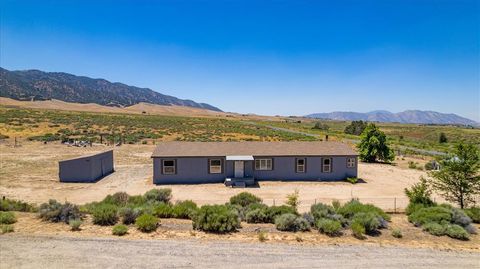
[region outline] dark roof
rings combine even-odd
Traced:
[[[217,156],[240,155],[265,156],[318,156],[322,155],[335,156],[346,156],[359,155],[347,144],[336,142],[304,142],[297,141],[293,142],[161,142],[153,152],[152,157],[186,157]]]

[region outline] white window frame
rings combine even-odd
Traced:
[[[209,159],[209,173],[212,174],[221,174],[223,169],[222,168],[222,159],[218,159],[220,158],[216,159]],[[212,165],[212,161],[217,161],[220,163],[217,165]]]
[[[167,175],[172,175],[176,174],[176,160],[174,159],[164,159],[166,160],[162,160],[162,174]],[[168,165],[165,165],[165,162],[171,162],[169,161],[173,162],[173,166]],[[169,172],[168,169],[171,169]]]
[[[332,171],[332,160],[333,162],[332,158],[323,158],[322,161],[322,172],[325,173],[331,173]],[[325,164],[326,159],[327,160],[329,161],[329,164]]]
[[[305,173],[306,171],[306,158],[297,158],[296,161],[296,173]],[[299,161],[303,161],[303,164],[299,164]]]
[[[255,159],[255,170],[264,171],[273,170],[273,159],[271,158],[262,158],[260,159]]]
[[[356,158],[347,158],[347,168],[355,168],[356,164]]]

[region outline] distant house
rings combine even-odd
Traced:
[[[180,184],[224,182],[228,185],[251,185],[255,180],[318,181],[326,180],[330,181],[343,179],[357,176],[357,153],[348,145],[338,142],[163,142],[158,145],[152,154],[153,162],[153,183],[158,184]]]
[[[83,156],[67,160],[59,161],[59,177],[61,182],[93,182],[97,181],[106,176],[114,172],[113,155],[113,150],[109,150],[107,151],[95,154]]]

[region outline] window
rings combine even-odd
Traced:
[[[214,174],[218,174],[222,173],[222,160],[220,159],[210,159],[209,162],[209,173]]]
[[[330,173],[332,169],[331,168],[332,159],[330,158],[324,158],[323,160],[322,167],[322,171],[325,173]]]
[[[306,164],[306,160],[303,158],[298,158],[300,159],[296,159],[296,172],[299,173],[305,173]]]
[[[255,170],[272,170],[272,159],[256,159],[255,162]]]
[[[356,164],[356,162],[355,158],[347,158],[347,168],[354,168]]]
[[[169,175],[170,174],[176,174],[176,160],[163,160],[162,167],[162,173],[165,174]]]

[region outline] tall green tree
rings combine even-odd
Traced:
[[[374,123],[369,123],[361,135],[361,142],[357,146],[359,152],[359,156],[362,161],[369,162],[374,162],[380,160],[385,162],[389,162],[393,161],[395,156],[393,151],[388,145],[386,136]]]
[[[447,200],[458,204],[462,209],[468,205],[474,202],[474,197],[480,194],[480,152],[477,146],[473,144],[458,143],[455,147],[454,153],[449,155],[439,162],[441,169],[438,171],[433,171],[428,174],[431,176],[430,184],[434,190],[436,190]]]

